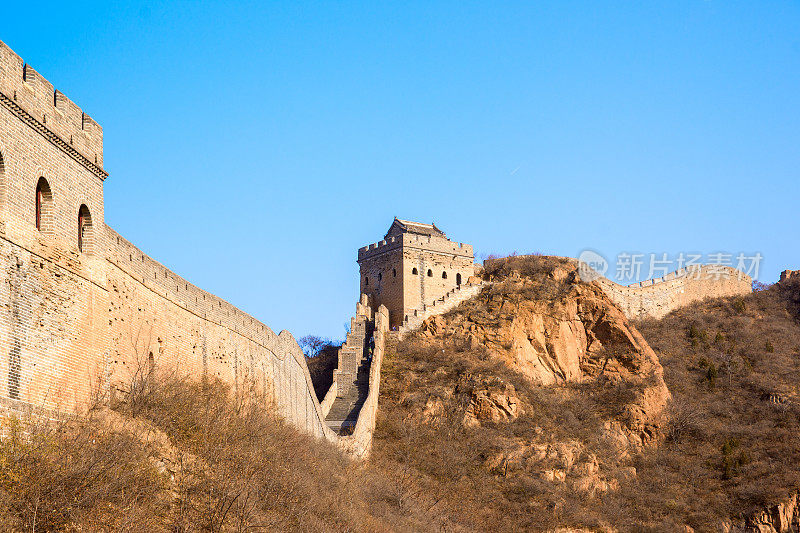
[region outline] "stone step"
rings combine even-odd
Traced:
[[[361,316],[355,318],[352,324],[351,330],[346,337],[346,341],[340,349],[339,358],[340,362],[337,377],[338,387],[337,396],[326,417],[326,423],[330,428],[338,433],[343,434],[348,431],[354,426],[361,408],[369,392],[369,381],[371,362],[367,349],[368,338],[373,334],[373,327],[366,317]]]
[[[356,421],[326,421],[326,424],[331,430],[340,435],[346,435],[352,433],[353,430],[356,424]]]

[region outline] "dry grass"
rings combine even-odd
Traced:
[[[641,507],[640,520],[647,524],[667,520],[688,523],[699,530],[706,530],[725,518],[748,513],[777,502],[800,486],[800,448],[796,437],[800,429],[800,400],[798,386],[800,379],[800,284],[771,287],[744,297],[709,300],[674,312],[660,321],[644,321],[638,327],[657,353],[665,371],[665,380],[674,397],[669,438],[660,448],[640,457],[638,461],[639,481],[622,495]]]
[[[432,530],[507,531],[543,531],[563,523],[597,525],[603,521],[568,484],[555,484],[524,468],[500,474],[487,466],[487,460],[516,442],[541,441],[544,433],[550,441],[582,440],[587,443],[587,453],[605,451],[592,440],[601,422],[590,398],[574,388],[545,389],[531,386],[527,380],[501,363],[491,361],[482,352],[454,351],[411,340],[400,344],[397,354],[384,360],[381,406],[372,459],[374,467],[398,479],[396,500],[406,501],[424,514]],[[485,377],[513,384],[519,397],[525,402],[525,414],[511,424],[487,423],[475,428],[465,428],[462,421],[473,383]],[[422,422],[422,414],[432,398],[443,403],[442,415],[431,422]],[[557,467],[543,463],[540,468]]]
[[[796,437],[800,429],[800,285],[774,286],[745,297],[711,300],[676,311],[662,320],[643,322],[637,326],[656,351],[664,367],[665,378],[673,397],[665,442],[631,459],[638,473],[634,481],[621,483],[619,490],[588,499],[566,485],[547,484],[526,468],[500,473],[485,467],[488,458],[516,440],[528,442],[541,432],[555,441],[579,440],[609,468],[619,465],[615,452],[596,437],[603,418],[613,417],[615,406],[624,405],[631,391],[601,389],[589,383],[578,386],[538,388],[483,353],[446,343],[402,342],[395,356],[386,357],[374,458],[386,472],[406,472],[403,497],[416,501],[421,509],[431,506],[428,520],[442,530],[542,531],[558,525],[597,527],[607,523],[623,531],[678,531],[687,523],[699,531],[714,530],[723,520],[751,512],[775,503],[800,487],[800,449]],[[470,390],[458,386],[465,375],[489,375],[513,383],[528,412],[513,423],[466,429],[460,423]],[[486,274],[501,282],[490,290],[514,292],[515,271],[539,281],[541,286],[556,284],[539,258],[527,257],[487,266]],[[443,401],[444,413],[433,423],[417,423],[432,399]],[[454,312],[480,313],[480,298]],[[560,290],[543,288],[537,295],[558,295]]]
[[[535,300],[552,300],[562,296],[569,285],[568,279],[556,279],[553,274],[557,270],[568,271],[574,269],[575,265],[568,258],[538,255],[513,255],[509,257],[487,259],[484,263],[481,276],[484,280],[496,282],[489,290],[489,293],[520,299]],[[514,282],[522,278],[528,282],[523,285]]]
[[[104,529],[126,531],[150,529],[158,530],[158,524],[167,510],[164,499],[166,481],[148,460],[145,448],[128,431],[107,432],[92,420],[23,423],[12,419],[4,422],[7,438],[0,440],[0,529],[4,531],[54,531],[73,530],[78,527],[88,530]]]
[[[394,506],[372,501],[368,494],[382,494],[383,481],[350,461],[328,443],[313,440],[276,419],[255,391],[247,391],[238,399],[220,382],[199,383],[169,378],[156,379],[134,402],[124,400],[81,421],[39,422],[8,420],[4,426],[10,437],[0,441],[0,530],[7,531],[256,531],[387,531],[396,527],[410,528]]]
[[[746,297],[706,301],[638,326],[660,358],[673,399],[666,441],[625,463],[600,435],[602,425],[635,391],[586,384],[539,388],[485,352],[436,340],[409,339],[384,358],[379,417],[372,457],[366,467],[353,464],[327,443],[315,441],[279,421],[255,391],[242,390],[239,398],[219,382],[197,383],[143,373],[111,411],[94,411],[89,418],[56,422],[6,420],[0,447],[0,531],[25,531],[543,531],[565,525],[599,529],[610,524],[622,531],[674,531],[689,523],[698,531],[709,531],[723,519],[770,504],[800,486],[800,448],[795,437],[800,431],[800,286],[793,284],[760,291]],[[581,460],[596,455],[606,476],[632,463],[639,475],[633,481],[621,482],[619,490],[589,497],[570,482],[555,483],[540,476],[542,469],[559,468],[550,457],[531,465],[491,467],[491,458],[520,444],[581,442]],[[558,298],[563,284],[550,274],[563,260],[548,258],[513,258],[504,263],[488,264],[484,274],[499,282],[490,289],[523,298]],[[512,423],[486,423],[472,429],[461,424],[473,388],[488,381],[513,385],[525,411]],[[481,312],[481,298],[461,306],[456,313]],[[533,292],[515,280],[520,276],[535,280]]]
[[[581,443],[579,462],[595,455],[609,472],[620,465],[616,451],[600,438],[603,422],[629,401],[634,392],[622,386],[607,388],[590,383],[540,388],[481,348],[474,349],[445,338],[410,337],[399,344],[396,353],[386,356],[382,373],[381,403],[372,459],[375,468],[395,476],[403,472],[402,483],[397,483],[398,498],[412,503],[424,515],[432,530],[501,531],[545,531],[564,524],[594,528],[609,524],[602,511],[602,499],[589,497],[575,488],[572,477],[565,483],[549,481],[543,475],[546,471],[562,468],[558,458],[549,457],[531,464],[505,465],[499,470],[491,465],[497,454],[533,443]],[[572,268],[563,258],[522,256],[502,260],[487,261],[483,276],[496,282],[479,296],[450,312],[472,315],[490,313],[488,303],[497,299],[559,299],[569,285],[563,276]],[[509,424],[485,422],[478,427],[465,427],[462,422],[474,386],[488,382],[511,384],[524,407],[524,414]],[[436,403],[442,406],[435,417],[426,415]],[[560,268],[566,271],[554,277],[553,271]]]
[[[293,430],[276,420],[264,406],[265,402],[252,390],[233,400],[230,393],[220,382],[202,383],[171,380],[156,386],[136,414],[166,433],[179,451],[176,496],[169,525],[172,530],[242,531],[254,528],[286,531],[339,530],[351,527],[368,527],[369,521],[361,498],[355,497],[348,501],[340,501],[329,494],[339,491],[347,494],[357,490],[348,474],[349,466],[339,453],[322,443],[309,442],[308,437]],[[125,414],[128,405],[124,403],[117,408]],[[317,470],[326,474],[318,477]]]

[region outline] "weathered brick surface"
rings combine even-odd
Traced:
[[[108,270],[110,345],[109,370],[112,383],[126,383],[139,366],[153,362],[156,366],[177,370],[181,375],[216,376],[236,388],[255,384],[260,391],[273,398],[280,412],[310,432],[323,435],[322,417],[311,393],[313,389],[302,352],[290,333],[285,331],[278,336],[268,327],[225,301],[192,285],[143,253],[133,245],[109,228],[106,233]]]
[[[98,260],[82,257],[45,240],[12,239],[7,233],[0,240],[0,266],[3,282],[0,286],[0,301],[4,302],[0,315],[0,373],[2,396],[12,400],[22,401],[44,408],[69,410],[86,404],[104,381],[107,335],[104,313],[108,301],[106,288],[97,283]]]
[[[65,411],[85,408],[97,394],[125,388],[135,371],[148,364],[187,376],[216,376],[237,388],[254,386],[274,401],[279,412],[291,422],[313,434],[333,438],[322,417],[302,351],[289,332],[276,333],[239,309],[191,284],[146,255],[104,224],[102,129],[0,41],[0,282],[0,407],[22,412],[30,408]],[[36,228],[36,187],[42,177],[50,188],[44,199],[42,225]],[[78,213],[84,205],[89,223],[83,235],[83,250],[78,249]]]

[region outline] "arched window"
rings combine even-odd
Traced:
[[[397,273],[395,268],[394,267],[392,271],[393,277],[397,277],[396,276]]]
[[[462,282],[462,277],[460,273],[457,273],[456,278],[456,282],[457,286],[460,286]]]
[[[446,271],[443,271],[442,275],[442,279],[447,279],[447,275]]]
[[[427,276],[429,277],[433,277],[433,274],[431,269],[430,268],[427,272]]]
[[[369,278],[365,276],[365,286],[369,286]]]
[[[378,280],[381,281],[382,279],[382,273],[379,272],[378,276]]]
[[[52,231],[53,216],[52,207],[53,202],[51,189],[47,181],[44,177],[40,177],[37,183],[35,195],[35,223],[37,230],[43,233],[50,234]]]
[[[80,252],[89,254],[93,252],[94,244],[94,236],[92,220],[88,207],[84,204],[79,208],[78,219],[78,248]]]
[[[417,268],[413,268],[412,271],[412,275],[418,275],[418,270]]]

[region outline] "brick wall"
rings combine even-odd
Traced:
[[[370,295],[371,304],[376,309],[381,305],[385,305],[392,316],[401,316],[403,311],[403,288],[407,277],[402,259],[403,251],[399,242],[397,246],[387,247],[382,253],[364,258],[360,264],[361,286],[361,293]]]
[[[742,295],[752,293],[752,279],[747,275],[731,267],[708,265],[696,269],[688,270],[684,269],[670,273],[661,278],[653,279],[627,286],[622,286],[602,277],[597,280],[603,290],[620,308],[628,318],[639,319],[648,317],[660,318],[675,309],[706,298]]]
[[[142,364],[152,364],[189,376],[214,376],[232,385],[234,389],[253,385],[274,401],[281,415],[313,434],[323,436],[327,429],[316,398],[302,351],[288,330],[276,335],[269,327],[225,301],[195,286],[149,257],[108,227],[107,234],[108,291],[109,295],[108,319],[110,334],[109,373],[111,386],[123,386]]]
[[[24,68],[21,59],[0,41],[0,277],[0,397],[6,405],[26,404],[49,410],[70,410],[85,406],[106,381],[108,346],[107,308],[108,304],[104,261],[101,254],[104,219],[103,188],[104,171],[88,159],[102,163],[102,129],[83,129],[83,113],[73,104],[55,92],[51,84],[31,68]],[[78,212],[85,205],[92,221],[85,253],[78,251]],[[43,206],[41,230],[36,228],[36,187],[43,178],[49,190]]]
[[[77,257],[76,253],[44,239],[13,238],[6,234],[0,237],[0,270],[3,282],[0,286],[0,355],[0,397],[27,403],[49,410],[69,410],[86,406],[105,381],[107,330],[105,319],[108,297],[105,287],[98,284],[97,260],[87,257]]]
[[[103,197],[103,132],[98,125],[0,41],[0,282],[0,407],[17,412],[29,410],[70,411],[83,409],[99,395],[126,387],[136,370],[151,365],[187,376],[216,376],[235,388],[255,386],[273,401],[279,413],[292,423],[314,435],[334,438],[324,422],[302,351],[288,331],[277,333],[232,305],[204,291],[164,267],[105,225]],[[36,226],[36,189],[42,178],[46,184],[41,227]],[[78,211],[88,224],[79,250]]]

